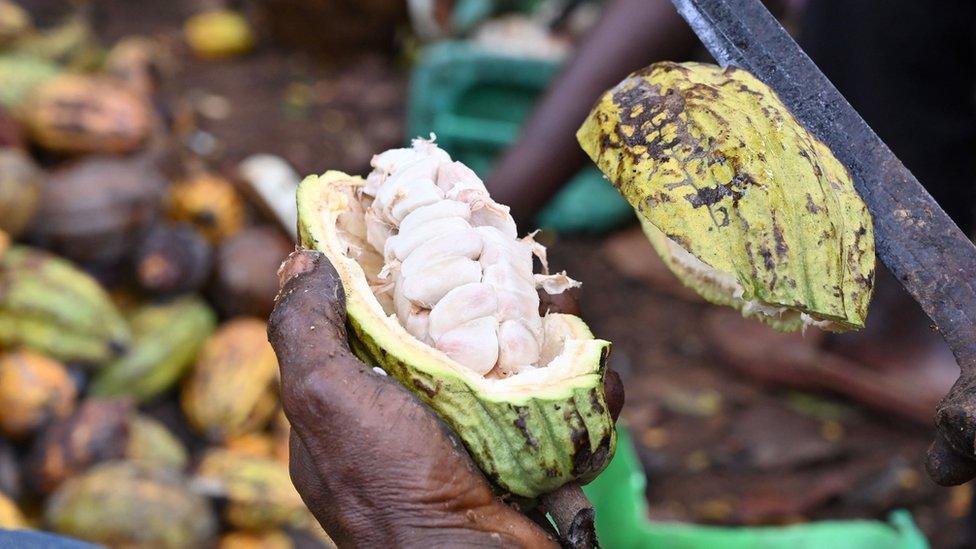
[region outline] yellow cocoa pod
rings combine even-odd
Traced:
[[[77,394],[76,387],[64,366],[55,360],[29,350],[21,350],[0,356],[0,431],[13,438],[24,437],[51,420],[66,417],[73,409]]]
[[[231,57],[245,53],[254,46],[254,35],[248,22],[241,14],[228,10],[213,10],[192,16],[184,23],[184,32],[186,40],[196,55],[205,58],[224,58]]]
[[[69,153],[124,153],[138,149],[145,143],[151,131],[152,117],[147,102],[122,84],[110,78],[71,74],[67,74],[47,81],[39,85],[24,105],[22,116],[29,137],[40,146],[55,151]]]
[[[219,549],[292,549],[294,544],[289,536],[280,530],[273,530],[265,532],[232,531],[221,537],[218,545]]]
[[[286,526],[304,528],[314,521],[291,481],[287,466],[275,460],[241,455],[222,448],[214,448],[205,452],[196,472],[195,480],[198,485],[207,487],[213,495],[226,502],[225,520],[235,527],[254,530],[267,530]]]
[[[213,243],[218,242],[242,229],[246,220],[245,205],[241,196],[230,181],[215,174],[201,174],[178,182],[170,187],[169,204],[169,217],[175,221],[185,221],[193,224]]]
[[[246,456],[265,458],[270,458],[275,457],[276,445],[276,441],[270,434],[264,433],[247,433],[231,438],[224,443],[224,447],[228,450],[235,453]]]
[[[139,548],[179,548],[207,546],[216,532],[216,521],[211,507],[205,498],[192,492],[182,476],[174,471],[136,462],[118,461],[100,465],[66,481],[46,503],[45,520],[49,529],[64,535],[114,547]]]
[[[273,350],[267,340],[265,321],[243,317],[226,322],[207,341],[183,387],[182,398],[183,409],[190,423],[210,440],[219,441],[245,433],[259,430],[267,424],[276,410],[275,383],[277,372],[277,361]]]
[[[14,502],[1,492],[0,494],[0,529],[22,529],[27,528],[27,522],[23,514]]]

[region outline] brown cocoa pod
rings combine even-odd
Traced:
[[[192,224],[213,243],[217,243],[241,230],[246,222],[246,209],[244,201],[232,182],[216,174],[203,173],[180,181],[171,186],[169,190],[169,216],[172,220],[188,222]]]
[[[27,350],[19,350],[0,355],[0,432],[14,439],[23,438],[53,420],[64,418],[72,412],[77,394],[76,387],[65,367],[57,361],[35,352]]]
[[[130,422],[133,411],[132,405],[128,401],[116,400],[88,399],[69,417],[53,424],[45,430],[35,443],[28,458],[29,481],[36,492],[48,495],[67,479],[80,473],[97,463],[125,457],[128,451]]]
[[[140,160],[97,157],[83,160],[53,172],[43,188],[41,203],[31,234],[38,244],[66,257],[82,263],[114,264],[127,257],[131,253],[158,216],[161,206],[165,180],[152,166]]]
[[[141,462],[117,461],[99,465],[84,473],[65,482],[45,505],[45,527],[66,536],[113,547],[156,549],[210,547],[218,527],[213,511],[206,499],[191,490],[185,478],[178,472]]]
[[[152,113],[147,101],[121,83],[110,78],[71,74],[51,79],[38,86],[23,106],[22,117],[29,139],[43,148],[60,153],[126,153],[142,148],[152,131]]]
[[[278,367],[274,351],[267,339],[266,322],[253,318],[236,318],[221,325],[203,347],[189,376],[184,383],[181,399],[184,412],[191,425],[210,440],[219,442],[231,437],[263,429],[277,410],[276,385]]]
[[[0,229],[15,237],[20,235],[34,217],[39,205],[41,191],[44,180],[44,174],[26,154],[20,150],[12,148],[1,148],[0,153]]]
[[[294,245],[276,229],[270,226],[259,226],[246,229],[221,244],[216,251],[213,280],[210,295],[219,312],[225,316],[247,315],[266,318],[270,315],[278,288],[277,269],[288,254],[294,250]]]
[[[135,262],[136,279],[140,287],[152,294],[162,296],[196,291],[202,287],[209,276],[212,264],[212,249],[207,240],[189,224],[181,223],[174,226],[158,225],[151,230],[136,251]]]

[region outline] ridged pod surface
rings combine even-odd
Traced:
[[[14,246],[0,257],[0,347],[24,346],[64,361],[98,364],[106,362],[124,352],[130,340],[130,329],[105,292],[95,280],[66,260],[40,250],[23,246]]]
[[[873,287],[875,262],[872,221],[846,170],[826,147],[799,124],[772,90],[744,70],[704,64],[661,62],[632,74],[602,97],[577,134],[581,146],[636,210],[653,245],[676,275],[710,301],[734,307],[781,330],[795,330],[810,324],[838,332],[863,327]]]
[[[208,490],[214,496],[226,501],[225,520],[235,527],[259,531],[290,526],[304,529],[314,520],[291,481],[287,466],[275,460],[238,454],[221,448],[214,448],[206,452],[196,469],[194,481]]]
[[[223,324],[207,341],[183,386],[181,403],[188,420],[198,431],[211,440],[218,441],[263,428],[274,415],[277,405],[275,390],[278,367],[275,354],[266,336],[266,323],[256,318],[237,318]]]
[[[174,471],[131,461],[117,461],[101,465],[70,479],[48,500],[45,510],[45,521],[48,528],[66,536],[114,547],[180,549],[190,547],[205,547],[216,535],[217,523],[209,502],[189,489],[184,478]]]
[[[49,79],[36,87],[23,105],[23,118],[26,130],[32,141],[49,150],[67,153],[105,153],[114,154],[131,152],[142,147],[149,137],[152,127],[152,114],[146,101],[118,82],[108,78],[71,74]]]
[[[175,384],[190,365],[216,325],[216,316],[207,303],[197,296],[183,296],[169,303],[145,305],[133,313],[131,320],[134,337],[131,349],[126,355],[102,368],[95,377],[90,387],[90,394],[98,396],[130,396],[141,402],[149,400],[169,389]]]
[[[77,389],[64,366],[55,360],[29,350],[21,350],[0,355],[0,432],[12,438],[21,438],[41,427],[49,421],[62,418],[71,413],[77,394]]]
[[[382,261],[363,256],[360,262],[350,257],[366,245],[364,211],[358,193],[365,181],[339,172],[329,172],[322,176],[307,177],[298,190],[299,230],[302,246],[323,251],[340,274],[346,297],[351,346],[360,359],[384,369],[439,414],[459,436],[480,468],[503,489],[531,498],[553,490],[570,481],[588,482],[609,463],[615,448],[615,429],[603,395],[603,379],[610,342],[595,339],[585,324],[573,315],[548,314],[545,318],[546,355],[557,355],[552,361],[544,361],[541,366],[501,379],[488,379],[412,336],[374,295],[368,279],[376,280]]]

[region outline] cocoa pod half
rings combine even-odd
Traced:
[[[0,152],[0,229],[15,237],[19,236],[32,220],[38,208],[44,177],[43,173],[24,152],[13,148],[2,148]]]
[[[118,461],[100,465],[83,474],[69,480],[48,500],[45,510],[45,520],[47,528],[64,535],[114,547],[176,549],[207,546],[216,535],[217,526],[213,511],[206,499],[193,493],[187,486],[184,477],[177,472],[138,462]]]
[[[294,248],[293,244],[272,226],[259,226],[246,229],[223,242],[216,251],[213,281],[210,290],[211,299],[220,313],[226,317],[244,315],[266,318],[270,315],[278,289],[277,270],[281,263]]]
[[[20,350],[0,355],[0,432],[14,439],[23,438],[52,420],[63,418],[70,414],[74,406],[77,393],[76,387],[65,367],[55,360],[29,350]]]
[[[153,124],[152,113],[147,101],[121,83],[110,78],[71,74],[56,77],[39,85],[24,104],[22,118],[30,139],[42,148],[61,153],[104,153],[117,154],[131,152],[142,147],[151,133]]]
[[[160,212],[165,181],[154,168],[140,160],[101,157],[83,160],[68,167],[55,171],[43,187],[41,205],[31,232],[36,242],[42,246],[81,263],[116,263],[131,253]]]
[[[183,387],[182,400],[183,409],[190,423],[210,440],[221,441],[227,438],[262,429],[275,413],[277,406],[275,387],[278,367],[274,351],[267,340],[265,322],[252,318],[237,318],[222,325],[206,343]]]
[[[62,482],[86,470],[94,464],[125,457],[128,447],[130,418],[133,412],[131,404],[125,401],[115,400],[89,399],[81,404],[71,416],[50,426],[35,443],[28,458],[29,480],[35,491],[41,494],[48,494],[55,490]]]

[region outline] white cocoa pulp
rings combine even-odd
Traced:
[[[372,171],[360,191],[363,204],[366,241],[384,262],[372,287],[381,303],[389,303],[400,324],[417,339],[447,354],[453,360],[486,377],[506,377],[544,365],[546,331],[539,310],[538,287],[554,295],[579,284],[563,274],[548,275],[544,248],[529,236],[519,239],[508,207],[493,201],[479,177],[460,162],[455,162],[431,140],[415,139],[411,148],[390,150],[372,157]],[[533,273],[533,256],[540,258],[544,273]]]

